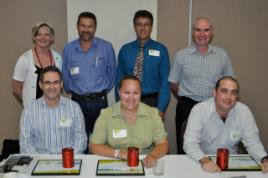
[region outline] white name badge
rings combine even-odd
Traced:
[[[151,50],[150,48],[149,53],[150,56],[155,56],[159,57],[160,55],[160,51],[156,50]]]
[[[60,127],[71,127],[73,121],[69,119],[65,118],[61,118],[60,121]]]
[[[71,75],[79,74],[79,67],[72,67],[70,71]]]
[[[234,131],[230,131],[230,139],[231,141],[235,141],[240,140],[240,132],[236,131],[232,130]]]
[[[113,138],[122,138],[127,137],[127,130],[125,129],[113,129]]]

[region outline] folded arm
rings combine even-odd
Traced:
[[[217,165],[216,163],[215,163],[209,158],[205,156],[206,157],[204,157],[198,161],[202,164],[201,165],[202,169],[207,172],[221,172],[221,170]]]
[[[20,153],[25,154],[38,154],[37,147],[36,149],[35,142],[34,137],[35,137],[31,132],[32,126],[29,120],[30,120],[30,115],[27,111],[27,109],[24,109],[22,113],[20,125],[20,140],[19,138],[20,146]]]
[[[79,153],[79,154],[83,153],[86,148],[87,144],[87,137],[85,129],[84,117],[82,112],[79,106],[77,104],[76,106],[77,108],[75,109],[77,110],[73,111],[77,113],[75,114],[77,117],[75,121],[75,135],[74,146],[73,146],[75,153]]]
[[[152,167],[156,165],[157,159],[158,159],[163,156],[167,154],[168,150],[168,142],[167,138],[164,138],[163,140],[155,142],[155,146],[151,152],[144,158],[144,162],[143,162],[145,167]]]
[[[103,144],[98,144],[90,143],[90,149],[93,154],[99,155],[107,157],[113,157],[111,158],[115,157],[115,153],[116,149],[111,147],[111,146]],[[127,160],[127,150],[125,149],[121,149],[119,152],[118,158],[119,158]]]

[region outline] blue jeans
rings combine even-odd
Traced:
[[[80,99],[73,97],[72,96],[72,100],[73,100],[79,104],[83,113],[85,121],[85,127],[88,138],[91,132],[92,134],[94,127],[95,121],[96,121],[100,113],[101,109],[108,107],[108,105],[107,96],[103,96],[103,97],[92,100]]]

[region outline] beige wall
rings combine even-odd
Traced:
[[[226,49],[231,58],[236,75],[241,84],[241,100],[251,108],[259,128],[261,138],[266,148],[268,148],[268,141],[267,132],[268,120],[265,107],[268,105],[268,96],[266,93],[268,90],[268,62],[267,58],[268,54],[267,44],[268,38],[268,0],[231,0],[227,1],[217,0],[193,0],[193,18],[200,16],[209,16],[214,23],[214,29],[215,33],[214,44]],[[4,138],[18,138],[19,132],[19,123],[21,108],[13,96],[11,90],[11,80],[14,67],[18,57],[25,51],[32,47],[31,34],[31,28],[36,22],[43,21],[49,21],[55,29],[56,33],[56,42],[53,47],[57,51],[61,52],[63,47],[67,40],[66,0],[27,0],[23,1],[17,0],[0,0],[0,20],[1,24],[0,33],[0,74],[0,81],[2,85],[0,88],[0,124],[0,149],[2,149],[2,142]],[[175,52],[187,46],[188,26],[188,0],[158,0],[158,40],[166,44],[169,50],[171,58],[171,62]],[[175,131],[174,122],[176,102],[172,97],[167,113],[167,118],[165,124],[168,131],[171,144],[170,152],[175,154]]]
[[[268,95],[267,96],[268,88],[268,47],[267,43],[268,37],[268,0],[231,0],[227,1],[217,0],[193,0],[193,4],[192,15],[193,19],[200,16],[205,16],[210,18],[214,25],[214,38],[213,43],[225,49],[229,54],[237,77],[240,82],[241,88],[241,101],[248,105],[251,109],[255,117],[260,133],[260,137],[267,151],[268,149],[268,141],[267,132],[268,120],[267,115]],[[158,14],[159,18],[158,25],[158,39],[166,44],[169,50],[171,58],[173,57],[176,51],[187,46],[187,39],[188,21],[188,0],[174,0],[164,1],[158,0],[159,6]],[[174,154],[175,142],[174,133],[175,101],[173,98],[168,108],[166,126],[169,133],[169,138],[172,146],[171,150]]]
[[[266,150],[268,150],[268,119],[267,115],[268,97],[267,93],[268,91],[268,47],[267,43],[268,39],[268,0],[257,0],[253,1],[249,0],[234,0],[230,1],[212,0],[205,0],[206,4],[194,4],[193,9],[194,15],[195,17],[203,14],[210,17],[214,23],[215,29],[215,37],[214,42],[226,49],[231,57],[234,69],[241,86],[241,101],[248,105],[251,108],[260,131],[261,140],[262,140],[265,146]]]
[[[170,59],[172,65],[172,59],[177,50],[184,48],[188,42],[188,0],[175,0],[163,1],[159,0],[158,3],[158,41],[163,42],[167,47],[169,51]],[[176,104],[177,104],[176,100],[172,96],[166,115],[165,124],[168,134],[170,145],[170,153],[176,153],[176,143],[175,116]]]
[[[0,0],[0,20],[1,24],[0,33],[0,80],[1,84],[0,91],[0,124],[1,122],[0,131],[0,150],[2,150],[2,141],[6,138],[18,138],[19,134],[19,121],[22,108],[15,99],[12,94],[11,85],[12,77],[15,64],[19,56],[24,52],[32,48],[31,31],[32,27],[39,21],[46,21],[51,23],[56,32],[56,41],[52,48],[61,53],[64,45],[67,41],[67,33],[66,4],[66,0],[48,0],[44,1],[40,0]]]

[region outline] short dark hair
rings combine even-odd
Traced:
[[[81,18],[87,18],[95,20],[94,21],[95,27],[97,24],[97,20],[95,14],[94,14],[91,12],[83,12],[79,14],[77,22],[77,27],[79,25]]]
[[[45,73],[51,72],[55,72],[58,73],[59,77],[60,75],[60,80],[62,80],[62,75],[60,70],[55,66],[49,66],[44,68],[43,68],[40,73],[39,77],[39,81],[43,81]]]
[[[146,10],[140,10],[136,12],[133,19],[133,24],[135,25],[136,20],[141,17],[150,19],[151,21],[151,25],[153,25],[153,17],[152,13]]]
[[[221,81],[225,80],[229,80],[234,82],[235,83],[236,83],[238,91],[239,94],[239,87],[240,89],[239,83],[234,77],[230,76],[223,76],[225,77],[221,77],[217,82],[215,86],[215,90],[217,91],[219,89]]]
[[[136,76],[132,75],[126,75],[124,76],[123,77],[120,82],[119,85],[119,91],[122,87],[122,85],[124,81],[129,80],[133,80],[138,82],[141,89],[141,82]]]

